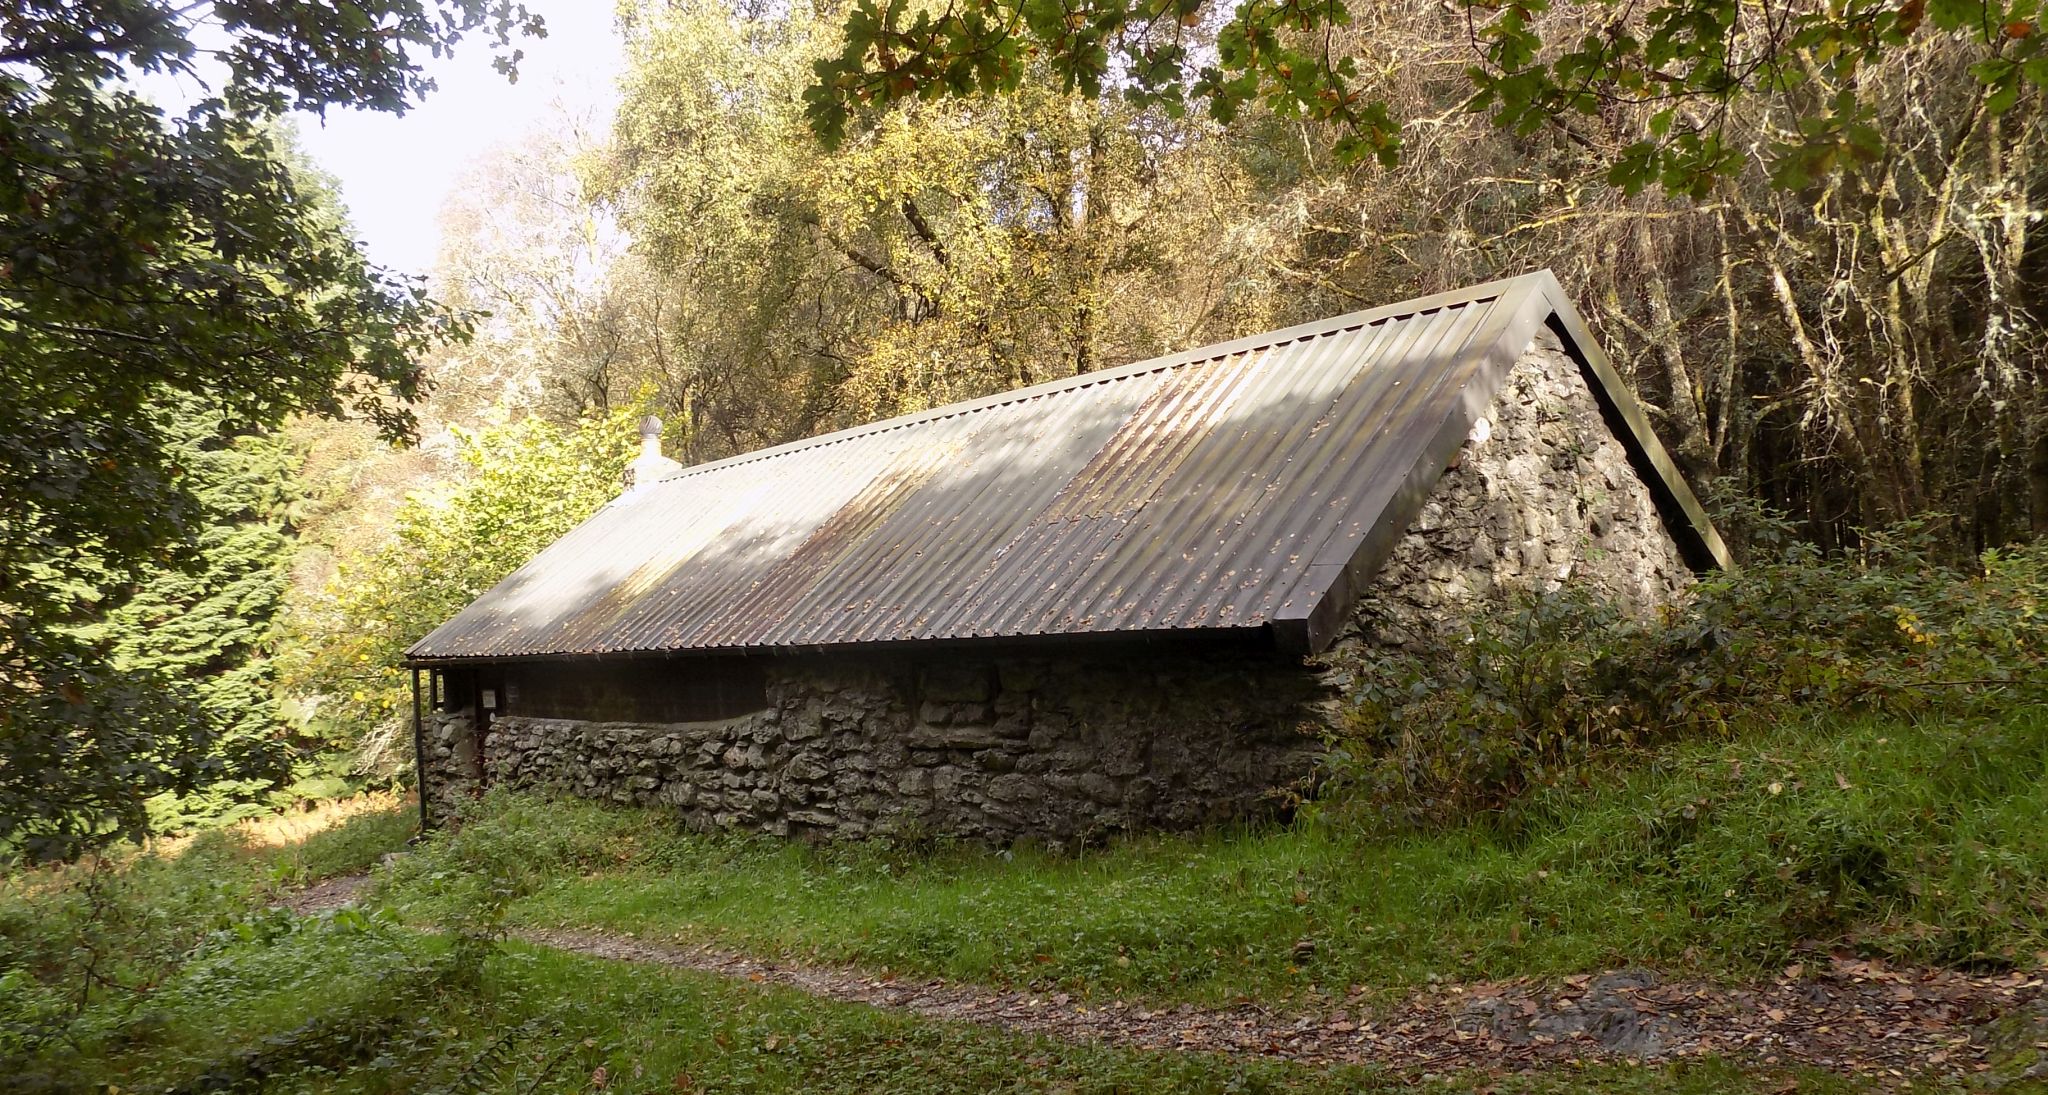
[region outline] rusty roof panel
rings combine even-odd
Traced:
[[[415,662],[550,656],[772,650],[929,641],[1265,628],[1296,649],[1325,643],[1331,598],[1356,587],[1452,455],[1445,450],[1482,410],[1539,322],[1557,328],[1587,371],[1663,501],[1683,518],[1680,538],[1703,564],[1725,560],[1720,543],[1547,271],[937,409],[689,469],[624,494],[410,649]]]

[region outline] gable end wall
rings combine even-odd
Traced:
[[[1402,645],[1426,631],[1457,633],[1478,606],[1502,603],[1519,590],[1551,590],[1571,581],[1637,613],[1676,601],[1694,577],[1660,516],[1653,496],[1604,417],[1580,367],[1546,327],[1513,365],[1490,406],[1358,604],[1340,644]]]

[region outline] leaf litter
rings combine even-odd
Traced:
[[[1663,977],[1650,970],[1624,969],[1552,980],[1525,979],[1437,984],[1390,1007],[1372,1007],[1362,988],[1322,1013],[1293,1012],[1247,1003],[1225,1008],[1078,999],[1067,992],[1001,989],[936,979],[906,979],[851,967],[773,961],[708,946],[680,946],[585,930],[536,929],[514,935],[528,943],[589,956],[693,970],[803,991],[819,998],[909,1012],[919,1016],[1132,1048],[1265,1056],[1312,1064],[1367,1064],[1397,1070],[1523,1071],[1593,1060],[1656,1061],[1710,1055],[1767,1066],[1809,1066],[1878,1079],[1984,1074],[1994,1068],[1990,1025],[2001,1018],[2043,1009],[2048,970],[1991,975],[1891,967],[1881,962],[1838,956],[1822,965],[1794,964],[1769,981],[1732,985]]]

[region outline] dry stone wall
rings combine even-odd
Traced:
[[[438,715],[428,734],[429,784],[445,807],[484,780],[548,788],[610,801],[672,807],[694,826],[842,836],[930,833],[988,840],[1083,840],[1119,830],[1190,827],[1277,810],[1309,772],[1342,674],[1264,652],[1087,653],[1052,657],[976,657],[939,651],[897,658],[797,657],[770,663],[763,709],[732,718],[690,723],[595,721],[513,710],[496,719],[479,748],[466,711]],[[1338,649],[1410,642],[1425,630],[1456,632],[1476,607],[1524,589],[1578,582],[1638,610],[1669,602],[1689,584],[1690,572],[1575,362],[1546,330],[1512,368],[1501,392],[1360,604]]]
[[[482,748],[482,768],[462,766],[458,754],[467,712],[441,716],[433,736],[438,798],[469,789],[485,769],[493,780],[630,804],[668,806],[701,829],[736,827],[781,834],[946,834],[974,839],[1078,841],[1121,830],[1191,827],[1285,808],[1287,789],[1309,773],[1318,741],[1303,733],[1301,715],[1316,684],[1289,661],[1266,654],[980,659],[802,659],[770,673],[769,708],[743,717],[699,723],[600,722],[510,714],[494,719]]]
[[[1571,581],[1608,600],[1641,612],[1672,602],[1693,582],[1692,572],[1662,521],[1650,490],[1631,464],[1627,450],[1606,423],[1595,395],[1555,334],[1545,328],[1509,372],[1497,396],[1355,610],[1345,642],[1400,646],[1426,631],[1458,631],[1481,605],[1500,602],[1518,590],[1551,590]]]

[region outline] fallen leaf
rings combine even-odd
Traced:
[[[1851,789],[1852,785],[1848,779],[1840,772],[1834,774],[1837,785],[1840,789],[1845,791]]]

